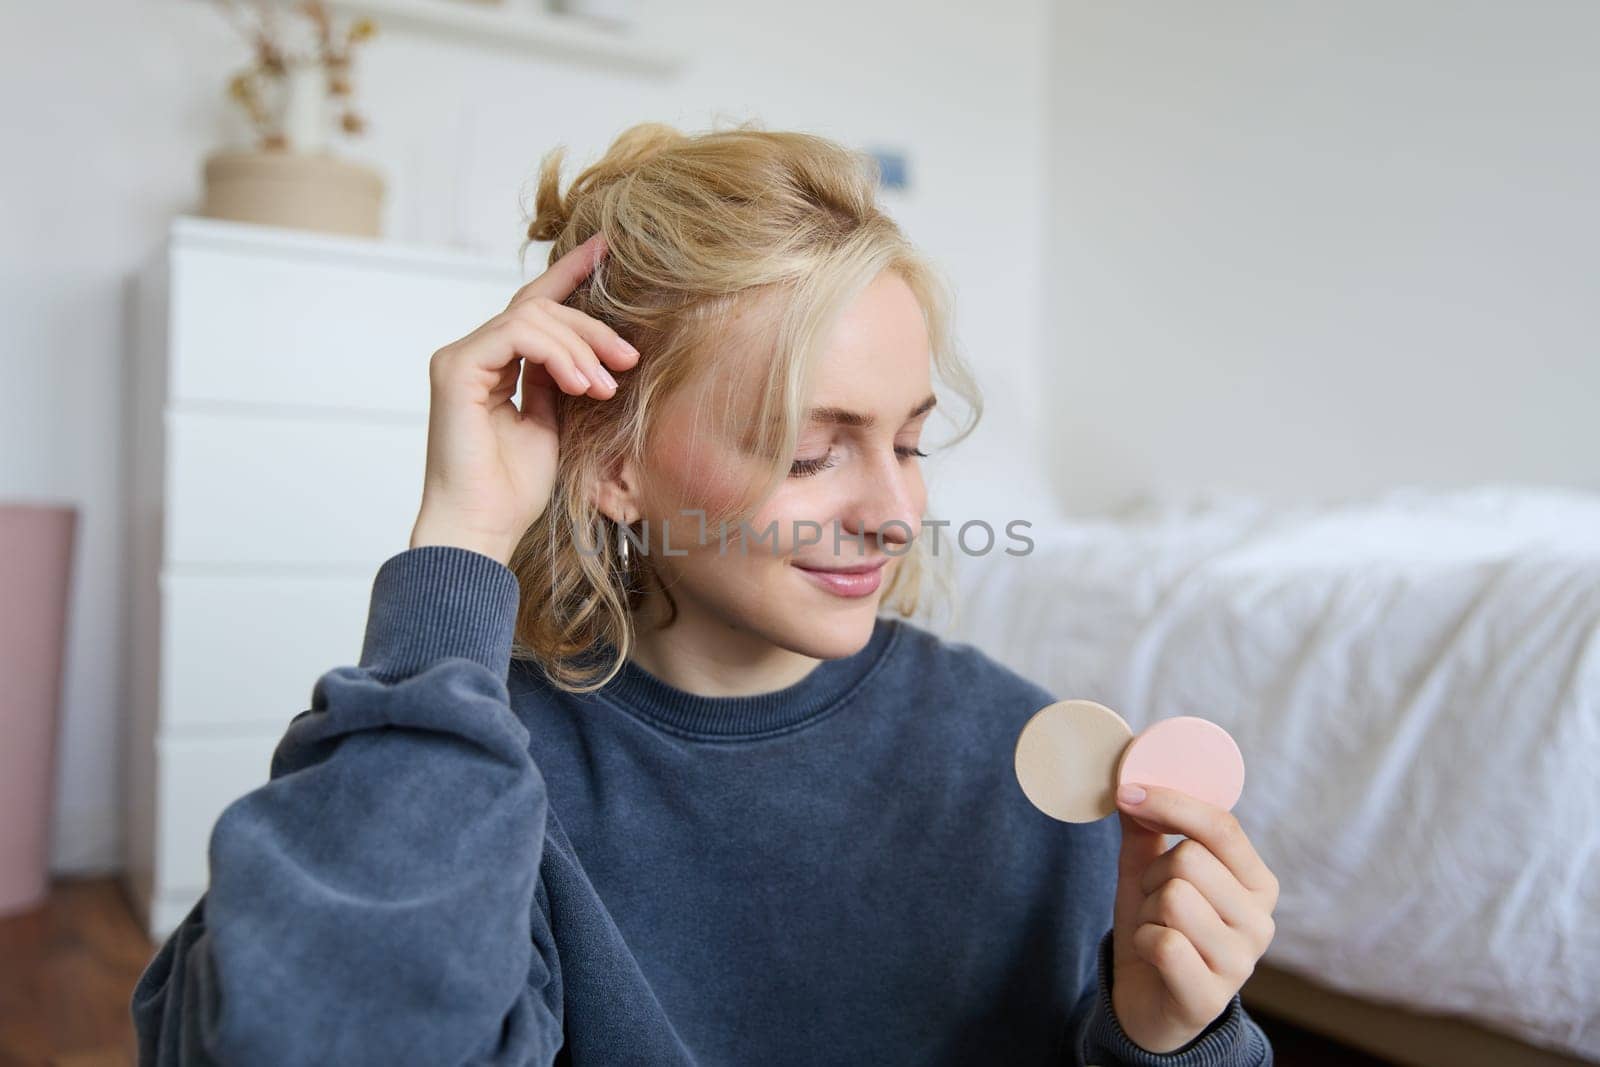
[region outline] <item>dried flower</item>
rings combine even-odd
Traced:
[[[287,66],[282,52],[272,40],[263,33],[259,35],[256,40],[257,64],[264,72],[276,75],[285,73]]]
[[[324,52],[328,51],[328,45],[332,35],[330,16],[325,6],[320,0],[304,0],[300,5],[300,12],[311,20],[316,30],[319,42]]]
[[[216,0],[252,47],[254,65],[230,77],[226,94],[244,109],[258,132],[262,149],[281,150],[287,147],[287,139],[263,101],[262,88],[268,80],[276,82],[280,88],[291,67],[312,62],[323,67],[327,96],[347,101],[354,95],[350,73],[352,46],[376,36],[377,24],[370,18],[353,19],[340,40],[325,0],[302,0],[292,9],[310,21],[315,34],[315,50],[310,54],[293,54],[282,41],[277,20],[278,0],[249,0],[256,18],[246,17],[242,0]],[[349,135],[365,132],[366,121],[347,107],[339,119],[340,128]]]

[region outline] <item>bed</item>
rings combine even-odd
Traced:
[[[1115,707],[1137,730],[1159,718],[1195,713],[1224,725],[1246,754],[1247,780],[1237,813],[1282,884],[1276,939],[1245,992],[1247,1001],[1404,1062],[1441,1065],[1600,1062],[1600,494],[1536,487],[1484,486],[1454,491],[1409,489],[1358,500],[1286,508],[1228,495],[1147,501],[1113,517],[1035,519],[1029,555],[956,556],[959,614],[936,623],[950,638],[969,641],[1063,697],[1088,697]]]

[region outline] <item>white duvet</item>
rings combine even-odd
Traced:
[[[1248,775],[1237,813],[1283,886],[1269,962],[1349,993],[1429,1011],[1462,1014],[1528,1041],[1600,1059],[1600,494],[1491,487],[1453,492],[1408,490],[1357,503],[1285,509],[1229,497],[1149,504],[1116,519],[1036,521],[1029,556],[957,557],[963,612],[946,634],[972,642],[1061,697],[1092,698],[1119,710],[1136,730],[1159,718],[1193,713],[1221,723],[1241,744]]]

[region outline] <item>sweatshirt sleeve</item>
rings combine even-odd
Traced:
[[[1113,1012],[1110,990],[1113,973],[1112,931],[1106,930],[1095,953],[1095,968],[1090,995],[1085,996],[1086,1009],[1073,1029],[1074,1066],[1081,1067],[1273,1067],[1273,1053],[1270,1041],[1244,1010],[1240,996],[1236,993],[1225,1010],[1188,1045],[1164,1054],[1152,1053],[1130,1041]]]
[[[360,664],[330,670],[314,683],[310,708],[295,717],[274,753],[268,782],[228,805],[209,838],[209,889],[163,945],[138,982],[131,1003],[141,1065],[454,1064],[549,1065],[563,1042],[560,971],[538,882],[548,809],[545,784],[528,750],[529,734],[511,710],[507,681],[519,590],[513,571],[487,555],[451,546],[423,546],[390,557],[375,575]]]

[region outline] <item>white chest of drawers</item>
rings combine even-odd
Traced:
[[[267,781],[271,753],[293,716],[308,706],[314,680],[331,667],[357,662],[373,574],[384,559],[406,547],[420,497],[424,465],[430,355],[502,309],[523,277],[511,254],[502,263],[465,254],[182,217],[136,280],[133,359],[126,382],[129,575],[124,802],[128,889],[150,935],[162,940],[206,889],[209,830],[227,802]]]

